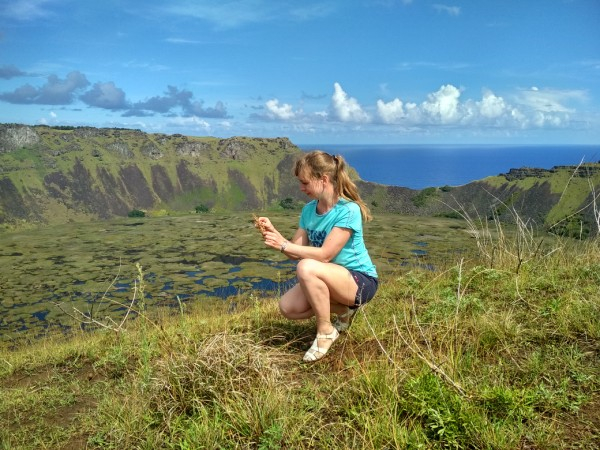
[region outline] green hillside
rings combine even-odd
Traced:
[[[262,210],[277,207],[282,200],[305,201],[291,173],[293,161],[302,151],[286,138],[269,139],[238,137],[226,139],[145,133],[138,130],[34,126],[0,124],[0,227],[21,227],[33,224],[58,224],[70,221],[85,221],[125,216],[132,210],[143,210],[151,215],[189,212],[198,207],[218,211]],[[363,196],[374,212],[395,213],[418,216],[459,216],[465,213],[485,219],[497,218],[512,223],[518,218],[558,234],[585,237],[598,232],[598,213],[593,211],[600,184],[600,164],[590,163],[579,167],[556,167],[552,169],[518,168],[461,186],[445,186],[416,190],[361,181],[353,169]]]
[[[294,195],[295,182],[290,179],[291,163],[300,150],[286,138],[269,139],[192,137],[180,135],[149,134],[134,130],[82,128],[51,128],[43,126],[29,127],[17,125],[1,125],[0,130],[0,223],[11,224],[26,222],[59,223],[69,220],[102,219],[117,216],[124,216],[133,209],[187,211],[201,205],[216,210],[263,209],[281,200],[281,195]]]
[[[482,181],[498,191],[508,193],[503,199],[505,204],[496,209],[500,215],[507,209],[520,212],[523,217],[530,218],[554,233],[579,237],[585,237],[598,232],[598,212],[594,209],[600,202],[598,198],[600,194],[600,163],[576,166],[557,166],[550,170],[525,168],[512,170],[507,174],[487,178]]]

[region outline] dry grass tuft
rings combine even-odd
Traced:
[[[181,414],[193,416],[207,409],[219,408],[230,402],[239,402],[251,392],[273,395],[284,395],[290,380],[285,380],[291,361],[290,355],[276,348],[257,343],[250,334],[231,334],[227,332],[221,332],[198,341],[187,340],[184,347],[175,352],[171,352],[164,358],[156,362],[151,391],[151,401],[159,414],[163,415],[165,424],[171,423],[171,418]]]

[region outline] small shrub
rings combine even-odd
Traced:
[[[463,218],[459,212],[454,211],[450,211],[448,212],[441,213],[435,216],[438,217],[454,219],[463,219]]]
[[[144,211],[136,209],[133,209],[135,210],[132,210],[128,213],[128,217],[136,218],[139,217],[145,217],[146,215],[146,213]]]
[[[591,223],[583,217],[580,213],[579,215],[574,215],[566,218],[549,227],[549,232],[562,237],[569,237],[577,239],[586,239],[591,235],[592,229]]]
[[[198,213],[204,213],[209,212],[209,208],[206,206],[202,204],[195,207],[195,212]]]
[[[295,202],[292,197],[288,197],[280,201],[280,206],[284,209],[294,209],[295,207]]]
[[[422,190],[415,196],[411,200],[416,207],[422,207],[426,205],[428,199],[436,195],[437,191],[436,187],[430,187]]]

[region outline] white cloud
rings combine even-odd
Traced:
[[[450,6],[442,4],[434,4],[433,7],[439,12],[447,13],[451,16],[459,16],[461,12],[461,8],[457,6]]]
[[[333,116],[343,122],[349,122],[366,123],[370,120],[369,116],[362,108],[356,99],[348,96],[339,83],[335,82],[334,85],[334,92],[331,105],[333,113]]]
[[[443,86],[436,92],[428,95],[428,100],[421,105],[423,111],[435,121],[439,121],[443,124],[453,123],[459,119],[458,109],[460,92],[457,88],[449,84],[447,85]]]
[[[99,82],[94,84],[93,88],[79,97],[82,101],[90,106],[114,110],[126,108],[127,104],[125,93],[123,90],[115,86],[114,82]]]
[[[186,128],[190,129],[199,130],[203,132],[210,132],[211,127],[208,122],[196,116],[192,116],[188,117],[173,117],[167,122],[167,126],[175,127],[180,128]]]
[[[165,39],[166,42],[173,44],[193,45],[204,44],[205,42],[199,40],[195,40],[180,38],[176,38],[173,37]]]
[[[317,129],[328,126],[330,130],[342,127],[347,131],[368,130],[363,125],[374,124],[387,128],[391,132],[411,132],[417,130],[424,132],[433,132],[436,128],[447,127],[473,132],[493,130],[511,132],[518,130],[556,128],[567,128],[575,120],[576,114],[574,109],[567,107],[569,102],[586,99],[586,92],[568,89],[563,91],[535,88],[525,91],[519,91],[517,95],[508,99],[504,96],[496,94],[490,89],[484,89],[479,98],[462,98],[464,94],[462,89],[451,84],[442,85],[439,89],[428,94],[423,102],[409,102],[398,97],[388,101],[379,98],[373,107],[361,105],[358,99],[346,93],[340,84],[335,81],[329,111],[318,110],[307,112],[295,108],[293,104],[282,103],[277,99],[271,99],[264,104],[264,113],[253,117],[259,120],[293,122],[296,131],[303,129]]]
[[[441,63],[443,62],[420,61],[404,61],[396,64],[395,69],[399,71],[410,71],[425,68],[429,70],[446,71],[461,71],[468,68],[472,65],[470,63],[460,62],[449,62]]]
[[[521,125],[521,128],[526,128],[527,126],[527,119],[526,117],[520,110],[516,109],[512,109],[510,112],[510,118],[516,123]]]
[[[420,108],[416,103],[405,103],[405,109],[406,115],[410,122],[410,123],[417,124],[423,122],[423,115]]]
[[[259,23],[285,20],[302,21],[328,16],[334,12],[335,8],[334,4],[318,0],[304,1],[300,6],[294,0],[204,0],[200,2],[173,0],[161,10],[166,13],[189,18],[199,19],[210,23],[214,26],[221,29],[229,29]]]
[[[488,90],[484,92],[481,102],[478,102],[479,110],[480,114],[484,117],[491,118],[495,118],[501,116],[506,113],[507,106],[503,98],[497,96],[492,92]]]
[[[339,83],[335,81],[329,111],[318,110],[307,112],[297,109],[291,104],[281,103],[275,98],[265,103],[265,114],[256,118],[264,120],[293,121],[296,131],[303,127],[343,127],[347,131],[357,132],[368,130],[364,126],[368,124],[377,124],[386,128],[391,132],[433,132],[436,128],[445,127],[474,132],[491,130],[512,132],[519,130],[567,128],[575,120],[576,114],[570,103],[576,100],[586,100],[586,92],[574,90],[553,90],[538,88],[518,92],[515,96],[509,98],[495,93],[490,89],[484,89],[479,98],[463,98],[464,90],[451,84],[442,85],[439,89],[428,94],[423,102],[409,102],[398,97],[388,101],[379,98],[373,106],[361,104],[359,100],[345,91]]]
[[[254,23],[266,20],[265,15],[269,15],[267,10],[263,8],[258,8],[250,2],[238,1],[208,0],[201,2],[184,2],[178,1],[172,2],[164,7],[165,12],[175,15],[204,20],[209,22],[220,28],[233,28],[250,23]]]
[[[146,71],[156,72],[169,70],[170,68],[169,66],[158,64],[153,64],[146,62],[140,62],[135,60],[131,60],[123,63],[123,67],[130,69],[140,69]]]
[[[564,113],[573,112],[573,109],[564,104],[573,101],[581,102],[587,100],[587,92],[580,90],[570,90],[540,89],[536,87],[532,87],[531,89],[522,91],[519,99],[521,103],[537,111],[548,112],[559,112]]]
[[[267,114],[270,118],[274,119],[283,120],[290,120],[295,118],[296,114],[293,110],[292,105],[285,103],[280,105],[279,100],[275,99],[271,99],[266,102],[265,105],[267,109]]]
[[[6,5],[0,5],[0,17],[5,17],[12,20],[23,21],[29,21],[46,17],[52,14],[45,8],[46,4],[53,3],[49,0],[12,0],[4,2]]]
[[[382,121],[387,124],[397,123],[399,120],[403,119],[406,115],[404,111],[403,102],[397,98],[387,103],[381,100],[377,100],[377,112]]]
[[[59,105],[64,105],[73,103],[76,93],[88,86],[89,82],[84,74],[78,71],[71,71],[63,80],[53,74],[47,77],[47,83],[39,88],[28,84],[23,85],[11,92],[0,93],[0,100],[15,104],[36,104]]]
[[[381,123],[389,125],[400,124],[404,127],[430,128],[439,125],[450,125],[474,129],[485,127],[516,129],[539,128],[554,128],[568,126],[573,111],[561,103],[568,100],[585,98],[585,93],[578,91],[551,91],[534,88],[522,94],[515,104],[511,104],[504,98],[487,89],[483,91],[481,100],[468,99],[461,103],[461,90],[450,84],[441,86],[436,92],[428,94],[427,99],[420,104],[403,102],[399,97],[387,103],[382,100],[377,100],[377,117]]]
[[[481,99],[477,100],[469,99],[461,102],[461,89],[449,84],[440,87],[436,92],[430,93],[425,101],[419,104],[413,103],[404,103],[399,97],[387,103],[382,100],[377,100],[377,117],[381,123],[389,125],[399,124],[412,127],[429,128],[439,125],[449,125],[475,129],[485,127],[516,129],[539,128],[554,128],[567,126],[571,118],[572,110],[565,107],[561,102],[566,100],[583,98],[584,94],[579,91],[544,91],[534,88],[522,95],[515,104],[511,104],[504,98],[487,89],[483,91]]]
[[[550,114],[540,111],[536,111],[531,121],[537,127],[542,128],[548,125],[552,127],[559,127],[563,125],[564,120],[561,116],[554,114]],[[565,117],[568,119],[568,116]]]

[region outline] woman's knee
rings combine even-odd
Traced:
[[[282,295],[278,303],[279,309],[282,315],[287,318],[294,318],[298,313],[302,312],[306,302],[302,299],[302,293],[299,285],[296,285]]]
[[[298,262],[296,270],[297,278],[301,281],[305,279],[310,278],[314,276],[318,273],[317,267],[321,264],[317,260],[311,259],[303,259]]]
[[[289,302],[286,302],[284,298],[282,297],[279,301],[278,305],[279,307],[280,312],[284,317],[288,318],[292,315],[292,311]]]

